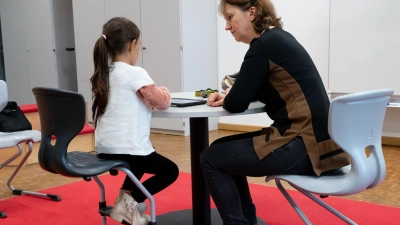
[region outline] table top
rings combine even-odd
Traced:
[[[257,101],[250,104],[248,109],[244,112],[240,113],[230,113],[221,107],[223,106],[215,107],[209,106],[205,104],[201,105],[192,106],[186,107],[171,107],[166,110],[154,110],[151,117],[162,118],[182,118],[205,117],[217,117],[224,116],[241,115],[250,114],[261,113],[265,112],[263,103]],[[194,92],[182,92],[180,93],[171,93],[171,96],[174,98],[200,99],[205,99],[203,98],[194,96]]]

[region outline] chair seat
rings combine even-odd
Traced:
[[[0,132],[0,148],[8,148],[13,147],[22,142],[31,140],[34,142],[40,141],[41,137],[41,132],[36,130],[25,130],[27,131],[9,132]]]
[[[267,182],[273,179],[277,179],[284,180],[290,183],[295,186],[312,193],[322,195],[334,195],[338,196],[343,195],[348,195],[347,189],[350,183],[354,181],[354,179],[350,173],[351,169],[351,165],[347,166],[335,171],[323,173],[320,177],[314,176],[286,175],[273,175],[265,177]]]
[[[127,162],[119,160],[114,160],[104,159],[98,158],[95,154],[84,152],[75,151],[73,152],[68,152],[67,155],[69,162],[69,169],[73,171],[73,172],[77,174],[61,174],[61,175],[77,177],[90,177],[99,175],[108,171],[113,168],[118,167],[131,168]]]

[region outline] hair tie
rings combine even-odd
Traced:
[[[102,37],[106,40],[107,39],[105,35],[103,33]]]

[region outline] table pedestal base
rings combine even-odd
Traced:
[[[193,210],[179,210],[181,211],[177,211],[159,215],[156,218],[157,224],[164,225],[188,225],[193,224],[192,211]],[[211,224],[214,225],[222,225],[223,223],[221,218],[217,210],[215,209],[211,209]],[[259,218],[257,218],[257,225],[267,225],[264,221]]]

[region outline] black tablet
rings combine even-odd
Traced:
[[[184,107],[198,105],[204,104],[208,101],[205,99],[204,100],[198,99],[194,99],[176,98],[172,98],[171,101],[171,106],[174,107]]]

